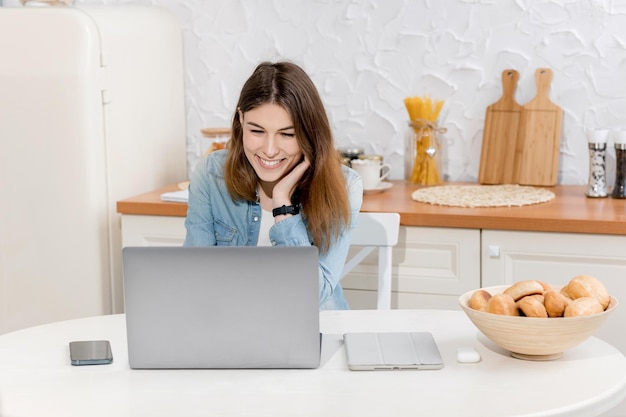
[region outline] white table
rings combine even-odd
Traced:
[[[124,315],[105,316],[61,322],[22,330],[0,336],[0,415],[9,417],[58,416],[68,417],[181,416],[430,416],[494,417],[519,416],[597,416],[617,405],[626,396],[626,358],[612,346],[596,338],[591,338],[581,345],[566,352],[561,359],[549,362],[534,362],[515,359],[489,342],[460,311],[408,310],[325,312],[321,314],[321,327],[324,334],[322,366],[315,370],[132,370],[128,368]],[[347,331],[409,331],[432,331],[445,361],[445,369],[433,371],[348,371],[340,334]],[[111,342],[115,359],[112,365],[74,367],[69,363],[68,341],[108,338]],[[456,363],[456,349],[460,346],[473,346],[481,353],[482,361],[475,364]]]

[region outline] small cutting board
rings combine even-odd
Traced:
[[[523,106],[521,125],[515,161],[514,174],[518,179],[518,183],[523,185],[544,186],[553,186],[557,184],[558,178],[559,155],[562,125],[562,109],[549,99],[549,91],[552,78],[552,70],[545,68],[538,68],[535,75],[537,90],[536,97]]]
[[[514,175],[514,159],[516,155],[516,149],[522,112],[522,106],[516,102],[514,97],[520,73],[512,69],[507,69],[502,72],[502,85],[503,91],[501,99],[487,107],[485,120],[478,182],[482,184],[510,184],[517,183],[517,179]]]

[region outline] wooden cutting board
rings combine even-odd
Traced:
[[[507,69],[502,72],[502,86],[503,90],[502,97],[496,102],[487,107],[485,120],[478,182],[482,184],[506,184],[517,183],[517,179],[514,175],[514,165],[515,152],[518,138],[522,112],[522,106],[515,101],[514,96],[520,74],[514,69]]]
[[[549,99],[549,90],[552,77],[552,70],[545,68],[538,68],[535,75],[537,90],[536,97],[523,106],[522,118],[520,128],[520,133],[515,160],[514,174],[518,179],[518,183],[523,185],[546,186],[553,186],[557,184],[558,176],[559,153],[562,127],[562,109]]]

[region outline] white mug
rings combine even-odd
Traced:
[[[381,181],[388,177],[391,171],[391,166],[388,164],[382,164],[379,160],[361,159],[356,159],[351,161],[352,168],[359,173],[362,179],[364,189],[369,190],[376,189],[379,185]]]

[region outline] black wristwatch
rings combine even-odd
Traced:
[[[300,210],[298,206],[291,205],[289,206],[284,205],[278,208],[274,208],[272,212],[274,218],[275,216],[289,214],[295,215],[298,214]]]

